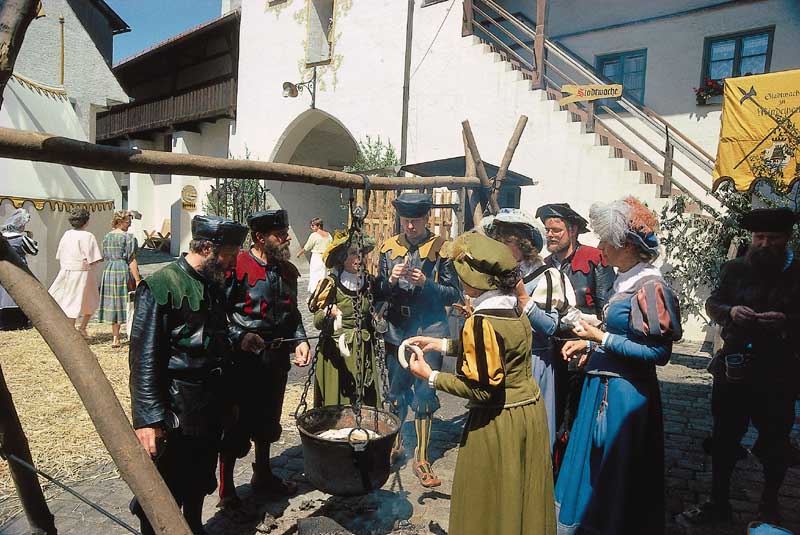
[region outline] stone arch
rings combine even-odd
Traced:
[[[276,163],[286,163],[337,170],[354,163],[358,150],[356,141],[350,132],[337,118],[322,110],[311,109],[303,112],[290,122],[277,142],[270,159]],[[325,223],[326,230],[332,231],[345,226],[347,222],[347,213],[342,201],[346,196],[346,191],[339,188],[273,181],[268,181],[268,186],[278,204],[288,211],[295,241],[291,250],[295,251],[304,244],[310,232],[307,223],[312,217],[321,217]]]

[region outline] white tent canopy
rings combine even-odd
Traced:
[[[69,227],[68,211],[73,203],[86,204],[92,215],[87,230],[92,231],[99,241],[108,232],[114,207],[121,207],[121,192],[112,172],[82,169],[57,164],[0,158],[0,223],[17,207],[24,207],[33,215],[27,229],[32,231],[40,246],[39,256],[29,258],[31,269],[45,285],[49,285],[59,270],[55,254],[60,238]],[[50,133],[76,139],[87,141],[87,137],[64,90],[42,85],[15,74],[5,88],[3,105],[0,109],[0,126],[9,128]]]

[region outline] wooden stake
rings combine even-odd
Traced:
[[[48,507],[38,479],[37,475],[9,459],[9,469],[19,498],[28,521],[29,527],[33,535],[55,535],[57,531],[54,522],[54,518]],[[8,389],[0,367],[0,445],[5,453],[13,455],[34,466],[28,442],[20,422],[11,394]]]
[[[469,189],[465,198],[465,209],[463,213],[464,221],[464,231],[469,230],[478,226],[483,216],[483,210],[481,205],[479,193],[474,189]],[[476,168],[474,159],[468,145],[466,133],[462,132],[465,154],[465,176],[476,176]],[[468,217],[471,221],[466,221]]]
[[[15,63],[29,25],[36,18],[40,16],[41,6],[39,0],[3,0],[0,4],[0,107],[2,107],[4,90],[6,85],[13,73]]]
[[[529,117],[522,115],[519,119],[505,152],[497,174],[494,180],[494,189],[493,194],[494,202],[496,203],[504,180],[515,152],[527,123]]]
[[[22,160],[42,161],[82,168],[151,174],[164,174],[227,178],[261,179],[348,188],[363,189],[363,180],[360,175],[302,166],[249,160],[240,160],[97,145],[72,139],[47,134],[4,128],[0,128],[0,157]],[[371,188],[375,190],[417,189],[425,187],[477,187],[482,183],[477,177],[382,177],[374,176],[369,178]]]
[[[61,364],[81,399],[99,435],[119,470],[122,477],[139,500],[156,533],[163,535],[192,535],[170,492],[149,456],[137,439],[113,389],[94,355],[83,338],[69,322],[61,309],[44,288],[28,271],[6,239],[0,240],[0,283],[31,321]]]
[[[469,153],[471,153],[474,163],[477,176],[480,181],[481,190],[480,191],[481,204],[485,211],[488,208],[491,213],[496,214],[499,210],[496,199],[489,195],[491,187],[491,183],[482,160],[473,134],[468,120],[462,121],[462,127],[465,137]]]

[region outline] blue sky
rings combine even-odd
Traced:
[[[105,0],[114,9],[131,28],[131,32],[119,35],[114,37],[114,63],[190,28],[219,16],[221,9],[221,0]]]

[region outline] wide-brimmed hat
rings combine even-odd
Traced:
[[[798,219],[798,214],[789,208],[784,207],[780,208],[765,208],[755,209],[745,214],[742,220],[741,228],[754,232],[785,232],[790,233]]]
[[[192,218],[191,226],[192,236],[193,240],[200,240],[209,241],[219,246],[234,245],[241,246],[246,236],[248,231],[247,227],[235,221],[212,215],[197,215]]]
[[[539,207],[536,212],[536,217],[544,221],[550,218],[559,218],[564,220],[579,227],[579,234],[588,232],[588,221],[574,210],[570,206],[568,203],[550,203]]]
[[[520,209],[512,208],[503,208],[495,215],[490,215],[485,217],[481,220],[480,225],[488,236],[494,238],[496,231],[504,226],[515,227],[521,229],[524,234],[530,239],[534,247],[541,252],[543,245],[543,237],[536,225],[535,218],[527,212]]]
[[[358,241],[358,235],[353,235],[352,240],[349,230],[336,230],[332,243],[327,248],[323,254],[323,260],[327,268],[332,268],[343,259],[346,252],[350,247],[357,247]],[[364,236],[362,249],[365,254],[374,249],[376,242],[372,237]]]
[[[475,232],[468,232],[461,235],[445,249],[445,253],[453,262],[459,278],[466,284],[479,290],[493,290],[498,288],[501,281],[506,281],[518,273],[518,263],[507,246],[485,235]]]

